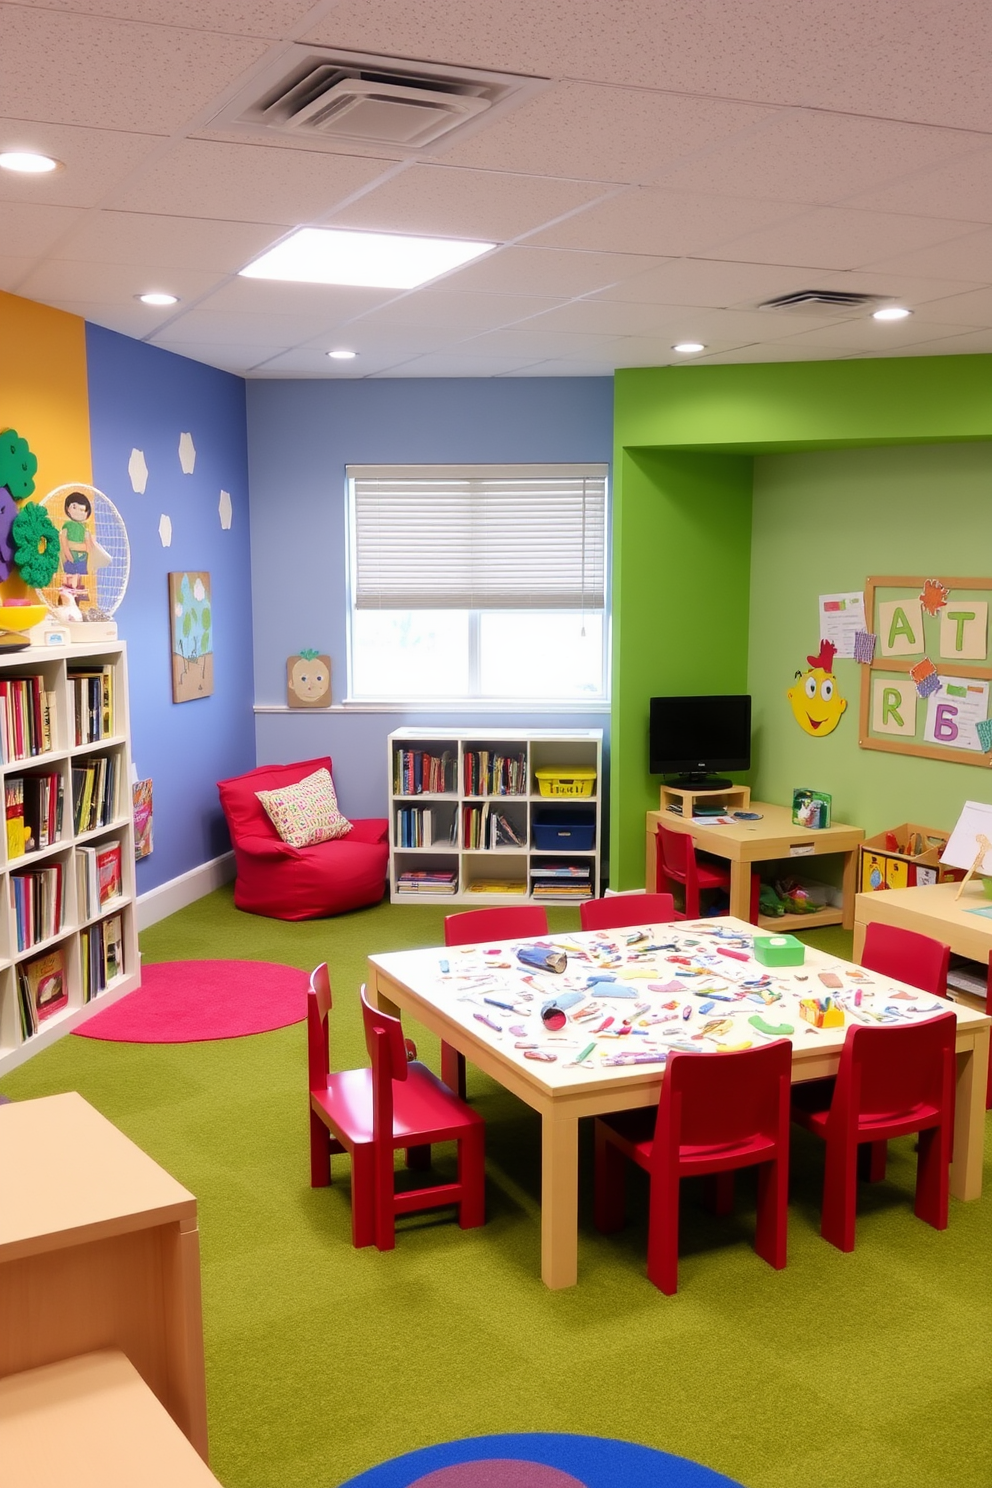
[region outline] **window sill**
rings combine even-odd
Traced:
[[[460,716],[480,714],[610,714],[611,703],[606,699],[544,702],[527,699],[490,701],[455,700],[433,702],[421,700],[402,702],[347,701],[322,708],[291,708],[285,704],[255,704],[253,710],[256,715],[279,714],[291,714],[295,716],[359,713],[400,714],[450,714]]]

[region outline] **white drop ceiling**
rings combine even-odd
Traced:
[[[188,356],[253,378],[604,375],[618,367],[672,364],[677,340],[704,341],[698,364],[992,352],[992,8],[987,0],[565,0],[339,0],[38,0],[0,5],[0,147],[54,154],[66,167],[51,177],[0,175],[0,287]],[[390,149],[344,151],[279,135],[268,140],[212,125],[224,108],[299,43],[546,78],[549,84],[514,109],[413,157]],[[300,224],[493,240],[493,253],[414,292],[350,289],[238,279],[244,264]],[[811,287],[889,295],[915,312],[899,324],[877,324],[865,314],[759,312],[760,300]],[[179,305],[154,310],[134,298],[147,289],[176,293]],[[329,362],[332,347],[355,349],[354,362]]]

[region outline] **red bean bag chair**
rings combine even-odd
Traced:
[[[255,792],[293,785],[322,767],[331,772],[331,758],[325,757],[290,764],[262,766],[244,775],[218,782],[221,804],[227,821],[236,859],[235,906],[244,911],[285,920],[301,920],[338,914],[381,901],[385,890],[388,867],[388,819],[357,819],[346,836],[300,848],[282,841]]]

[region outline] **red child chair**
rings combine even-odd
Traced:
[[[641,894],[619,894],[599,899],[584,900],[580,904],[580,922],[582,931],[610,930],[640,925],[651,925],[671,922],[677,918],[673,896],[667,893],[645,893]]]
[[[915,987],[935,996],[946,997],[950,946],[917,932],[876,922],[867,924],[861,965],[867,969]]]
[[[698,919],[700,915],[700,890],[716,888],[730,891],[730,870],[707,855],[697,853],[691,836],[687,833],[675,832],[659,823],[657,831],[657,857],[656,882],[660,885],[665,882],[683,884],[685,905],[683,914],[676,912],[675,919]],[[749,922],[757,924],[760,884],[757,874],[751,874]]]
[[[492,907],[446,915],[444,925],[446,947],[452,947],[542,936],[548,933],[547,911],[540,905],[521,905],[504,907]],[[442,1079],[463,1101],[466,1097],[466,1057],[442,1040],[441,1049]]]
[[[330,1072],[329,1015],[333,1001],[327,966],[324,962],[312,972],[307,999],[307,1021],[310,1117],[311,1187],[323,1187],[331,1183],[331,1156],[347,1152],[351,1155],[352,1243],[357,1249],[374,1243],[374,1176],[372,1164],[372,1071],[367,1068]]]
[[[380,1251],[395,1248],[395,1215],[457,1204],[461,1229],[484,1225],[484,1120],[420,1064],[408,1062],[400,1020],[371,1006],[363,986],[361,996],[366,1042],[372,1064],[372,1134],[375,1200],[374,1207],[375,1244]],[[428,1163],[430,1144],[448,1141],[458,1143],[458,1174],[457,1181],[396,1193],[394,1178],[394,1150],[427,1149],[424,1155]]]
[[[679,1183],[682,1177],[704,1173],[717,1177],[717,1212],[728,1213],[733,1203],[733,1171],[746,1166],[760,1166],[755,1250],[777,1270],[786,1265],[790,1085],[792,1050],[789,1040],[778,1040],[760,1047],[712,1055],[670,1054],[657,1108],[639,1109],[596,1119],[594,1223],[602,1233],[618,1230],[623,1224],[625,1158],[629,1158],[650,1173],[647,1277],[667,1296],[677,1291],[678,1259]]]
[[[836,1080],[815,1081],[795,1088],[792,1118],[826,1141],[826,1163],[820,1235],[842,1251],[853,1251],[855,1240],[857,1157],[859,1145],[884,1143],[891,1138],[919,1132],[914,1214],[939,1230],[947,1227],[949,1179],[954,1117],[956,1017],[951,1011],[924,1022],[899,1026],[849,1026]]]

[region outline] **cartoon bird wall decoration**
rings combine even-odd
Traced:
[[[828,640],[821,640],[820,651],[815,655],[808,655],[809,670],[795,673],[797,680],[787,693],[794,715],[801,728],[812,737],[822,737],[834,731],[848,703],[840,695],[837,680],[832,672],[836,646]]]

